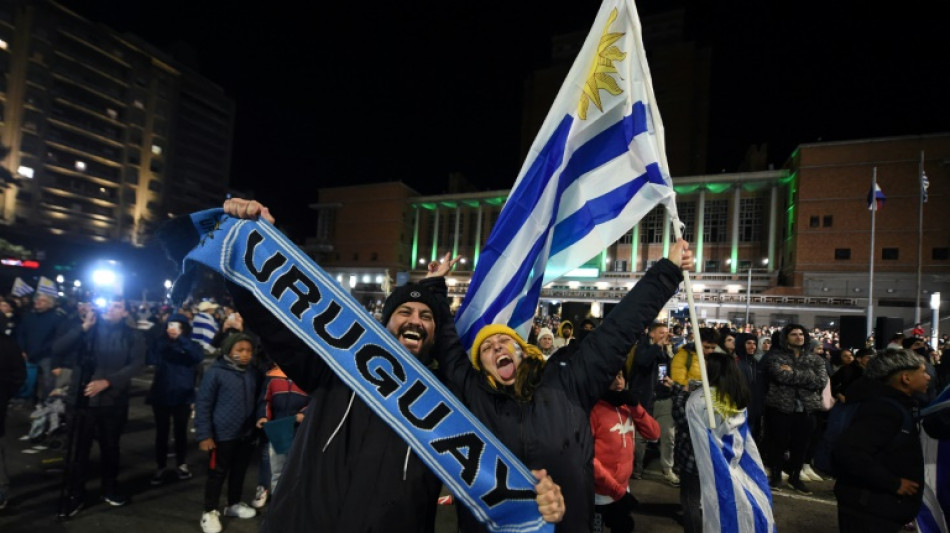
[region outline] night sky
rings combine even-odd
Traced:
[[[238,105],[231,185],[253,190],[297,239],[314,230],[307,203],[315,201],[318,187],[400,179],[423,194],[442,193],[449,172],[460,171],[481,190],[511,187],[521,166],[521,104],[524,78],[533,70],[550,64],[550,35],[589,29],[600,3],[592,0],[420,2],[307,2],[292,10],[285,2],[257,3],[254,10],[219,0],[189,1],[59,0],[78,13],[122,32],[131,32],[191,63],[195,69],[222,86]],[[887,10],[862,3],[784,1],[774,2],[688,3],[687,37],[713,47],[713,59],[708,172],[735,171],[749,144],[769,142],[769,161],[779,168],[798,143],[950,131],[950,106],[947,102],[950,61],[944,19],[930,5],[914,10],[911,3],[889,4]],[[684,2],[638,2],[641,16]]]

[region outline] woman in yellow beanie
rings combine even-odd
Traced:
[[[552,480],[561,487],[566,508],[563,518],[555,530],[561,532],[581,533],[590,531],[594,500],[593,469],[593,440],[589,422],[590,411],[607,390],[624,363],[639,334],[654,320],[663,306],[675,292],[682,278],[681,269],[692,269],[693,257],[685,241],[680,240],[670,249],[670,259],[658,261],[611,312],[570,354],[562,349],[546,361],[538,348],[527,343],[511,328],[498,324],[487,325],[478,332],[471,346],[463,347],[451,321],[440,332],[434,350],[442,377],[473,413],[530,469],[546,469]],[[464,533],[487,531],[463,506],[458,506],[459,529]],[[446,303],[442,302],[444,314],[448,312]]]

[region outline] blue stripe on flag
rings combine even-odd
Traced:
[[[553,256],[569,247],[591,232],[597,225],[615,219],[628,205],[631,197],[637,194],[646,183],[664,184],[658,164],[652,163],[647,166],[647,172],[643,175],[614,189],[603,195],[587,202],[584,209],[579,210],[564,219],[555,228],[549,256]]]
[[[574,117],[565,116],[505,206],[482,253],[469,293],[476,295],[486,279],[478,272],[489,272],[502,257],[505,248],[496,246],[496,238],[504,244],[523,227],[531,216],[548,183],[561,164]],[[558,179],[557,194],[551,215],[557,214],[561,196],[565,190],[584,175],[628,152],[630,144],[635,136],[647,131],[646,105],[638,101],[633,104],[631,113],[575,150]],[[550,256],[569,247],[599,224],[616,218],[634,195],[648,182],[666,185],[658,164],[648,164],[646,173],[604,195],[588,202],[586,206],[565,219],[555,229]],[[539,256],[555,221],[553,215],[545,230],[524,257],[528,260],[523,262],[496,298],[484,308],[468,329],[459,333],[466,347],[482,325],[494,322],[494,317],[517,298],[539,293],[544,272],[534,272],[535,279],[529,288],[525,286],[535,266],[533,259]],[[522,324],[534,315],[536,304],[533,297],[520,301],[508,324]],[[466,298],[458,315],[463,316],[472,299]]]
[[[749,476],[761,492],[767,496],[770,505],[772,505],[772,495],[765,472],[749,453],[744,453],[739,462],[740,469]],[[747,423],[743,423],[743,426],[747,426]],[[745,447],[748,449],[748,445]]]
[[[723,449],[719,448],[712,430],[707,428],[707,436],[716,489],[720,527],[720,531],[738,531],[737,509],[733,485],[734,481],[732,477],[728,463],[723,454]]]
[[[743,489],[744,493],[753,513],[753,525],[755,533],[769,533],[769,524],[767,518],[764,513],[759,507],[752,493],[747,489]]]

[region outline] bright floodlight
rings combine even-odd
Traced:
[[[99,285],[113,285],[116,281],[116,275],[113,271],[104,269],[100,269],[93,272],[92,277],[94,284]]]
[[[939,310],[940,306],[940,292],[935,292],[931,294],[930,306],[932,310]]]
[[[104,297],[99,297],[94,300],[95,305],[100,308],[105,308],[107,301]]]
[[[172,281],[168,279],[167,278],[164,282],[164,287],[167,289],[171,289],[173,285]]]
[[[61,274],[56,276],[56,282],[60,284],[64,283],[65,277]]]
[[[79,288],[82,286],[82,282],[78,279],[73,282],[74,287]]]

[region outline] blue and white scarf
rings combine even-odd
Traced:
[[[196,262],[205,265],[250,292],[274,315],[321,357],[345,383],[403,438],[413,450],[486,527],[495,532],[515,533],[553,530],[553,525],[543,521],[537,508],[534,489],[535,478],[526,467],[471,414],[416,358],[409,354],[385,328],[365,312],[347,292],[267,221],[240,220],[225,215],[221,208],[191,214],[191,221],[202,240],[184,259],[183,274],[188,274]],[[186,283],[176,284],[173,294],[177,301],[189,289]]]

